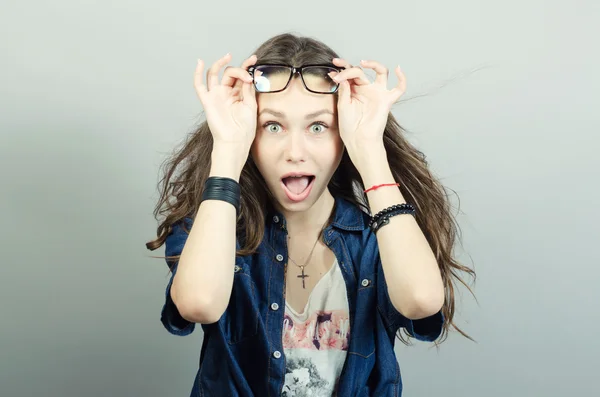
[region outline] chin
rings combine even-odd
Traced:
[[[279,202],[279,206],[286,210],[286,211],[293,212],[303,212],[311,208],[314,203],[314,201],[310,200],[305,200],[305,201],[298,203],[288,203],[290,202],[283,203]]]

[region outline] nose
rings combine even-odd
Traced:
[[[305,161],[306,157],[306,145],[304,133],[298,131],[292,133],[288,135],[286,145],[286,160],[290,162],[301,162]]]

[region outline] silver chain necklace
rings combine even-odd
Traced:
[[[320,230],[318,234],[318,236],[311,250],[307,259],[303,265],[300,265],[288,255],[288,258],[297,266],[301,269],[301,274],[296,276],[302,279],[302,283],[303,289],[306,289],[305,284],[305,278],[310,276],[306,274],[304,269],[305,267],[308,263],[312,256],[314,250],[317,244],[325,226],[325,223]],[[287,239],[291,239],[290,235]]]

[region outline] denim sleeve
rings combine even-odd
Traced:
[[[381,260],[379,260],[378,265],[377,278],[378,282],[377,289],[377,296],[378,306],[388,325],[395,333],[400,328],[405,328],[411,336],[418,340],[430,342],[434,341],[441,335],[444,317],[441,311],[431,316],[417,320],[410,320],[396,310],[390,299],[389,294],[382,267]]]
[[[195,323],[190,322],[184,319],[179,312],[172,299],[170,293],[173,280],[176,273],[178,262],[172,268],[171,276],[166,289],[166,293],[165,302],[162,309],[161,316],[161,321],[166,330],[172,334],[180,336],[188,335],[192,333],[195,327]],[[180,255],[187,239],[188,234],[183,228],[183,223],[178,223],[173,226],[171,233],[167,237],[165,243],[165,256]],[[186,226],[188,230],[191,228],[192,220],[186,217]]]

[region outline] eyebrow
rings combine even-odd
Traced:
[[[329,114],[333,115],[333,114],[330,110],[326,109],[321,109],[321,110],[305,115],[305,119],[310,119],[318,116],[322,114]],[[259,114],[259,116],[263,114],[264,113],[268,113],[280,118],[285,118],[285,114],[284,113],[273,110],[274,109],[264,108]]]

